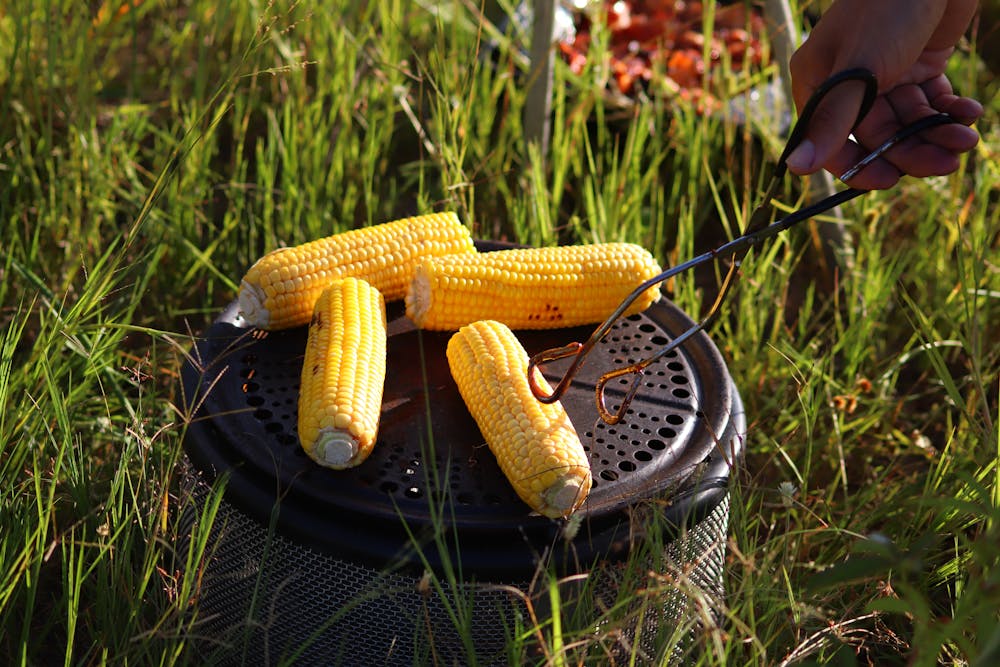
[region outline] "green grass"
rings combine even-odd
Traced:
[[[173,572],[164,556],[179,539],[177,469],[186,422],[177,377],[192,338],[231,300],[241,273],[264,251],[363,225],[430,210],[456,210],[479,237],[536,244],[623,239],[643,244],[669,265],[733,236],[754,203],[778,140],[766,126],[750,128],[661,99],[622,115],[605,103],[599,70],[577,79],[557,67],[551,150],[545,157],[523,140],[524,60],[502,39],[494,68],[476,56],[496,33],[479,23],[476,3],[335,2],[289,3],[141,2],[119,16],[69,1],[13,1],[0,5],[0,472],[0,662],[7,664],[198,664],[198,572],[214,504]],[[986,104],[981,143],[954,176],[902,183],[844,206],[844,223],[853,237],[854,271],[836,276],[822,266],[810,227],[795,228],[752,253],[723,316],[710,330],[747,405],[747,463],[734,484],[723,627],[700,637],[695,650],[703,664],[994,664],[1000,654],[1000,345],[1000,167],[1000,108],[996,84],[972,40],[953,61],[953,81]],[[601,665],[601,640],[592,633],[593,609],[572,602],[568,587],[549,580],[529,602],[540,613],[512,631],[511,662]],[[708,270],[676,279],[670,295],[690,314],[707,306],[719,274]],[[608,617],[613,627],[655,583],[632,568]],[[801,183],[790,178],[778,204],[788,209],[801,204]]]

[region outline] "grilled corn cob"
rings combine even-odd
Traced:
[[[650,253],[638,245],[622,243],[599,244],[503,250],[486,253],[429,257],[419,262],[405,299],[407,314],[420,329],[453,330],[477,320],[492,319],[500,321],[515,329],[538,329],[567,327],[603,321],[642,282],[659,274],[662,270]],[[627,313],[641,312],[660,297],[659,286],[654,286],[643,292]]]
[[[310,458],[327,467],[341,469],[358,465],[370,454],[376,439],[386,372],[386,317],[383,296],[373,287],[360,279],[344,278],[334,282],[318,297],[309,326],[298,405],[298,431],[301,444]]]
[[[533,397],[527,381],[528,356],[508,326],[496,321],[477,321],[461,328],[448,342],[447,353],[450,370],[464,400],[504,473],[521,499],[537,512],[551,518],[567,516],[580,507],[588,495],[592,481],[587,455],[565,410],[560,403],[542,404]],[[539,384],[548,390],[545,380],[539,376]]]
[[[417,261],[423,257],[443,254],[475,252],[470,232],[453,212],[418,216],[345,232],[293,247],[275,250],[260,258],[247,272],[241,281],[238,300],[242,315],[249,324],[264,329],[281,329],[307,324],[320,292],[334,279],[350,276],[364,279],[378,289],[388,301],[403,298]]]

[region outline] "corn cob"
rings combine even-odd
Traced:
[[[504,473],[520,498],[538,513],[551,518],[568,516],[582,505],[591,487],[591,472],[587,455],[565,410],[559,402],[544,405],[533,397],[527,379],[528,356],[511,330],[498,321],[477,321],[461,328],[448,342],[447,353],[450,370],[464,400]],[[546,382],[539,373],[538,384],[550,392]]]
[[[382,292],[387,302],[404,297],[416,263],[423,257],[444,254],[475,252],[470,232],[453,212],[418,216],[345,232],[297,246],[275,250],[260,258],[247,272],[241,282],[238,299],[242,315],[249,324],[264,329],[281,329],[303,325],[308,322],[319,293],[334,279],[350,276],[362,278]]]
[[[329,468],[342,469],[360,464],[371,452],[376,438],[385,379],[387,342],[385,304],[381,293],[363,280],[346,278],[332,283],[318,298],[309,327],[301,378],[298,411],[298,432],[302,447],[313,460]]]
[[[492,319],[500,321],[515,329],[540,329],[566,327],[601,322],[642,282],[659,274],[662,270],[650,253],[638,245],[622,243],[599,244],[505,250],[486,253],[429,257],[419,262],[406,297],[406,313],[420,329],[453,330],[477,320]],[[660,297],[658,285],[648,288],[635,302],[627,314],[640,313]]]

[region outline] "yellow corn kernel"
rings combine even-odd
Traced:
[[[504,324],[492,320],[475,322],[463,327],[451,337],[446,349],[451,373],[464,400],[504,473],[520,498],[538,513],[551,518],[568,516],[580,507],[589,493],[592,481],[588,457],[570,420],[561,403],[543,404],[533,397],[527,379],[528,356],[511,330]],[[538,384],[547,391],[551,389],[539,373]]]
[[[407,314],[420,329],[453,330],[477,320],[491,319],[500,321],[514,329],[546,329],[597,323],[608,317],[631,292],[646,280],[659,274],[662,270],[650,253],[640,246],[626,242],[506,250],[483,253],[429,257],[419,262],[405,299]],[[654,285],[642,293],[627,312],[633,314],[644,310],[660,297],[659,285]]]
[[[309,326],[298,404],[298,433],[302,447],[309,457],[323,466],[340,469],[358,465],[369,456],[376,440],[385,379],[387,338],[385,304],[381,293],[362,279],[345,278],[332,282],[318,297]]]
[[[341,233],[297,246],[275,250],[260,258],[246,273],[241,282],[238,299],[241,313],[249,325],[264,329],[283,329],[308,324],[319,293],[335,279],[349,276],[363,279],[381,291],[387,302],[403,298],[417,262],[424,257],[447,254],[476,252],[470,232],[454,213],[439,213],[407,218]]]

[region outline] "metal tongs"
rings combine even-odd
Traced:
[[[596,404],[602,420],[609,424],[616,424],[623,418],[640,386],[644,370],[711,324],[739,275],[740,264],[752,247],[798,223],[818,215],[867,192],[857,188],[847,188],[772,222],[771,200],[777,192],[787,171],[786,158],[802,141],[814,113],[827,94],[837,86],[848,81],[859,81],[865,85],[864,96],[854,128],[868,115],[877,97],[878,85],[873,72],[858,68],[840,72],[827,79],[813,94],[803,109],[774,168],[764,196],[752,213],[742,235],[716,248],[669,269],[639,285],[593,333],[585,343],[574,342],[562,347],[545,350],[531,357],[527,373],[532,394],[542,403],[552,403],[560,399],[589,354],[636,299],[649,288],[704,263],[724,257],[731,257],[731,263],[713,305],[705,317],[647,358],[602,374],[596,384]],[[923,118],[902,128],[884,143],[869,153],[839,177],[841,181],[848,181],[894,146],[917,133],[932,127],[957,122],[949,114],[940,113]],[[549,394],[539,385],[535,373],[537,366],[573,356],[573,361],[555,388]],[[606,406],[605,389],[609,381],[630,374],[635,376],[618,409],[612,413]]]

